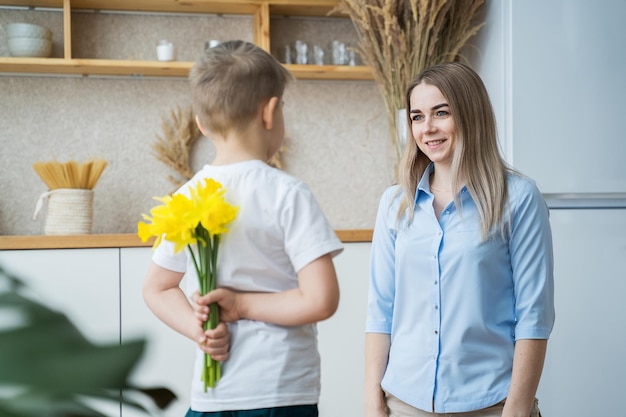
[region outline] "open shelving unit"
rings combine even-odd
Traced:
[[[174,61],[170,62],[135,60],[85,59],[73,56],[72,43],[72,11],[97,10],[149,13],[183,13],[224,14],[247,15],[252,17],[254,43],[270,52],[270,16],[293,16],[318,17],[327,16],[338,3],[336,0],[187,0],[183,2],[175,0],[9,0],[0,2],[0,6],[53,9],[60,9],[63,13],[63,58],[34,58],[0,57],[0,73],[74,75],[148,76],[171,77],[186,77],[194,62]],[[373,80],[372,71],[367,66],[325,65],[290,65],[285,65],[298,79],[347,80]]]

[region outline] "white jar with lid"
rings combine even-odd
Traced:
[[[160,40],[157,46],[157,59],[160,61],[171,61],[175,60],[175,49],[173,43],[166,40]]]

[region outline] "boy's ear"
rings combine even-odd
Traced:
[[[273,127],[273,119],[274,113],[278,104],[278,97],[272,97],[263,105],[262,112],[262,119],[263,125],[267,130],[271,130]]]
[[[198,127],[201,132],[205,137],[209,137],[206,130],[201,123],[199,118],[197,114],[195,117],[195,121]]]

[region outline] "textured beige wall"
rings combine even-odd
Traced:
[[[147,212],[155,203],[151,197],[168,193],[173,188],[167,178],[171,171],[151,155],[151,146],[160,130],[161,118],[178,105],[189,106],[188,82],[184,79],[164,79],[123,77],[27,76],[5,74],[0,76],[0,235],[34,235],[43,233],[45,211],[34,221],[33,215],[38,197],[47,190],[31,166],[36,161],[105,158],[109,163],[95,189],[93,233],[134,233],[141,214]],[[320,81],[298,80],[288,88],[285,96],[286,140],[287,149],[282,156],[286,171],[307,181],[334,227],[338,229],[372,228],[378,199],[393,178],[393,162],[384,107],[376,85],[370,81]],[[205,16],[199,17],[79,13],[73,16],[74,31],[80,28],[89,35],[73,36],[74,57],[154,59],[154,45],[159,38],[171,39],[178,46],[179,60],[193,60],[207,39],[251,38],[251,22],[248,18],[228,16]],[[55,50],[62,54],[62,37],[57,34],[62,24],[59,12],[0,11],[0,26],[9,21],[43,19],[54,32]],[[194,151],[192,167],[197,168],[212,159],[212,148],[208,139],[202,139]],[[0,55],[7,56],[4,30],[0,30]],[[309,25],[311,33],[301,32],[297,38],[313,39],[316,25]],[[346,31],[345,23],[336,23],[339,37]]]

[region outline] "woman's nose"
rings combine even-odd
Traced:
[[[433,123],[432,119],[428,118],[427,117],[424,121],[424,122],[422,125],[422,129],[424,133],[429,133],[433,132],[436,128],[435,124]]]

